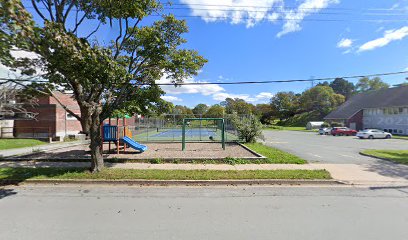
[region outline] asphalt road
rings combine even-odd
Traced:
[[[320,188],[314,187],[229,187],[207,188],[151,188],[129,187],[41,187],[37,186],[4,190],[0,190],[0,239],[15,240],[13,239],[38,240],[93,239],[97,240],[112,239],[187,239],[235,240],[246,239],[296,239],[309,240],[380,239],[406,240],[408,235],[408,188],[373,189],[341,187]]]
[[[408,140],[388,139],[384,139],[364,140],[354,137],[339,136],[335,137],[330,135],[326,136],[322,136],[311,132],[289,131],[264,131],[264,135],[266,139],[266,144],[294,154],[312,163],[316,162],[323,163],[358,164],[368,164],[380,161],[369,157],[361,156],[359,152],[366,149],[385,149],[408,150]]]

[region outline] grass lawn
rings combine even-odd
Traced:
[[[44,144],[46,143],[39,140],[33,139],[0,139],[0,150],[11,149],[16,148],[31,147]]]
[[[408,136],[405,136],[393,135],[393,138],[396,139],[408,140]]]
[[[361,152],[364,154],[365,154],[376,157],[387,159],[394,162],[408,165],[408,150],[366,150]]]
[[[301,158],[291,154],[272,147],[267,146],[260,143],[254,143],[248,144],[244,144],[244,145],[256,152],[268,158],[260,161],[262,161],[262,163],[279,164],[303,164],[307,163],[307,161]]]
[[[22,181],[28,179],[62,179],[60,180],[74,179],[125,180],[139,179],[150,180],[216,180],[261,179],[331,179],[329,172],[322,170],[259,170],[237,171],[194,170],[146,170],[124,169],[106,169],[99,173],[92,174],[87,169],[79,168],[0,168],[0,180],[13,180]]]

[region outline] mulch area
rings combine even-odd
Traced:
[[[111,145],[112,149],[111,153],[107,153],[108,147],[107,143],[104,146],[104,158],[107,159],[192,159],[190,160],[199,159],[221,159],[229,157],[234,158],[255,159],[260,157],[240,145],[236,143],[227,143],[224,151],[220,143],[187,143],[185,151],[182,151],[182,143],[147,143],[148,149],[146,152],[140,153],[139,151],[128,148],[124,152],[121,148],[120,154],[116,154],[115,145]],[[69,159],[75,160],[76,159],[86,159],[90,158],[89,149],[88,145],[80,145],[49,151],[51,152],[43,152],[17,157],[16,159],[46,160]]]

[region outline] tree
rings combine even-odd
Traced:
[[[272,108],[276,110],[280,119],[286,119],[293,116],[297,113],[299,112],[299,95],[298,95],[293,92],[279,92],[273,96],[271,100],[271,104]]]
[[[32,0],[33,8],[41,21],[34,23],[32,19],[19,0],[0,0],[0,26],[7,26],[6,31],[0,31],[0,39],[7,39],[6,54],[1,56],[1,62],[9,67],[25,70],[21,72],[32,75],[37,74],[39,66],[46,73],[41,76],[47,81],[21,85],[31,91],[52,96],[58,100],[53,92],[61,89],[71,91],[80,108],[80,115],[74,113],[60,102],[63,108],[81,121],[83,131],[89,133],[92,164],[92,172],[100,171],[104,165],[101,149],[102,143],[100,128],[102,121],[117,111],[130,114],[137,113],[144,114],[162,105],[163,101],[160,97],[164,92],[154,82],[163,76],[167,76],[175,83],[181,82],[186,78],[196,74],[207,61],[195,51],[184,49],[179,46],[187,41],[181,36],[189,31],[185,21],[178,20],[172,15],[163,15],[161,20],[142,22],[146,17],[161,11],[162,7],[158,0],[128,0],[118,1],[114,4],[109,0],[48,1]],[[111,43],[105,44],[89,39],[102,27],[108,28],[115,26],[118,30],[118,35],[113,37]],[[13,59],[9,53],[11,50],[10,46],[16,46],[20,49],[38,54],[39,59]],[[80,27],[87,21],[97,22],[97,28]],[[45,4],[45,8],[37,6],[41,2]]]
[[[263,139],[262,128],[263,127],[261,123],[257,117],[253,115],[247,116],[240,116],[235,113],[232,116],[232,122],[235,128],[237,129],[238,133],[238,137],[243,140],[247,143],[255,143],[257,139],[258,138],[259,138]]]
[[[27,106],[31,107],[36,104],[36,99],[31,96],[26,96],[21,94],[21,89],[18,85],[10,83],[6,80],[0,80],[0,120],[5,119],[31,119],[35,118],[36,114],[27,110]]]
[[[192,110],[192,112],[196,115],[200,116],[205,115],[209,108],[208,105],[204,104],[199,104],[195,106]]]
[[[277,118],[278,114],[273,107],[269,104],[257,104],[255,107],[255,115],[258,117],[262,124],[271,124],[273,120]]]
[[[341,104],[345,101],[345,97],[340,94],[336,94],[332,88],[327,86],[317,86],[311,89],[304,91],[300,99],[301,106],[303,111],[307,111],[311,112],[314,111],[318,112],[321,118],[325,116],[330,112]]]
[[[364,77],[360,79],[356,85],[356,90],[359,92],[375,91],[378,90],[391,87],[386,83],[381,80],[381,78],[377,77],[371,79],[367,77]]]
[[[234,99],[230,98],[226,98],[225,101],[221,102],[220,105],[224,106],[227,114],[231,114],[235,113],[243,115],[247,114],[248,115],[253,113],[255,107],[251,104],[246,102],[245,100],[237,98]]]
[[[214,105],[212,105],[208,110],[205,115],[205,117],[220,118],[224,117],[225,113],[225,108],[220,105],[216,104]]]
[[[329,84],[329,86],[333,89],[335,93],[343,95],[346,99],[348,99],[354,94],[355,88],[354,84],[342,78],[336,78],[334,81]]]

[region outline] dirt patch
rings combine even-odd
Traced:
[[[104,144],[104,155],[105,159],[184,159],[192,159],[190,160],[199,159],[222,159],[230,157],[232,158],[253,159],[258,159],[262,157],[253,153],[237,143],[227,143],[224,151],[220,143],[187,143],[186,150],[182,152],[181,143],[147,143],[148,150],[142,153],[136,150],[129,148],[127,148],[125,152],[122,148],[119,154],[116,154],[116,150],[113,144],[111,146],[111,153],[108,153],[108,144]],[[19,157],[16,159],[25,159],[42,160],[70,159],[74,160],[83,159],[90,159],[89,148],[87,145],[80,145],[56,150],[49,152],[43,152]]]

